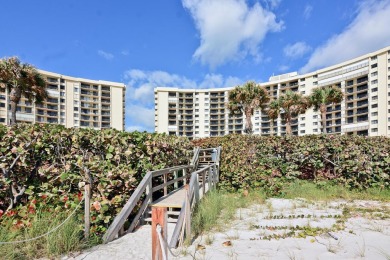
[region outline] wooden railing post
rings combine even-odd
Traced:
[[[208,181],[208,190],[212,189],[213,175],[213,168],[211,167],[209,168]],[[215,166],[215,163],[214,164]]]
[[[163,181],[165,185],[167,182],[167,174],[164,174],[163,177]],[[165,186],[164,189],[164,196],[167,195],[167,186]]]
[[[157,225],[160,225],[162,230],[162,235],[163,239],[167,240],[167,208],[163,207],[152,207],[152,259],[154,260],[158,260],[167,259],[167,255],[163,259],[163,251],[160,245],[160,242],[159,237],[157,231]],[[165,245],[165,241],[160,241],[162,242],[161,244]],[[166,254],[167,254],[167,250],[165,250]]]
[[[206,177],[205,172],[207,171],[203,170],[202,173],[202,188],[203,186],[202,194],[204,195],[206,191]]]
[[[178,171],[174,171],[174,179],[177,179],[178,177]],[[177,189],[178,187],[178,182],[176,182],[178,181],[174,182],[174,189]]]
[[[185,230],[186,236],[190,238],[191,234],[191,207],[190,203],[191,201],[190,196],[190,192],[188,184],[185,188],[186,189],[186,193],[185,212],[186,217],[185,222],[185,226],[186,224]]]
[[[187,169],[183,169],[183,176],[186,176],[187,174]],[[186,185],[187,183],[187,177],[183,179],[183,185]]]

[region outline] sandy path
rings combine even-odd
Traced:
[[[176,253],[183,253],[178,257],[170,256],[170,259],[320,259],[390,259],[390,203],[384,203],[373,201],[361,201],[347,202],[342,200],[330,202],[317,202],[311,203],[304,200],[269,199],[265,204],[237,210],[236,217],[222,232],[211,232],[198,238],[189,246],[176,249]],[[151,226],[143,226],[134,233],[127,235],[108,244],[95,247],[75,257],[67,257],[63,259],[151,259]],[[173,230],[173,225],[169,224],[168,231],[169,235]],[[223,242],[230,241],[231,246],[224,246]],[[324,229],[331,229],[331,232],[324,232]],[[299,238],[299,233],[307,233]]]

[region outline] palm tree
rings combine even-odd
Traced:
[[[288,91],[279,97],[278,102],[281,109],[281,114],[284,120],[285,120],[286,128],[286,132],[287,136],[292,134],[291,126],[291,122],[292,118],[297,116],[300,114],[304,114],[309,107],[310,107],[310,103],[308,99],[308,98],[302,96],[301,94],[288,90]]]
[[[314,109],[319,110],[321,114],[322,129],[324,134],[326,133],[326,106],[329,104],[335,104],[339,103],[344,99],[343,94],[340,88],[334,86],[332,87],[326,86],[328,87],[321,87],[313,89],[311,94],[309,98],[310,100],[311,105],[314,106]]]
[[[237,86],[233,89],[229,91],[228,96],[229,101],[228,108],[232,114],[236,114],[243,113],[246,118],[245,130],[243,131],[248,134],[252,133],[253,127],[251,118],[253,114],[255,109],[263,109],[265,105],[269,102],[269,96],[267,90],[259,85],[252,81],[248,81],[242,86]]]
[[[274,121],[279,117],[280,111],[280,106],[278,100],[272,100],[268,106],[266,112],[271,122],[271,135],[275,134],[274,133]]]
[[[46,83],[44,79],[32,65],[25,63],[21,63],[17,57],[12,57],[8,58],[0,59],[0,88],[8,88],[10,94],[11,112],[11,125],[16,124],[16,114],[17,106],[22,96],[22,95],[30,101],[30,102],[35,101],[36,103],[40,103],[48,97],[46,89]]]

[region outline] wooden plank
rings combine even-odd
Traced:
[[[178,171],[174,171],[174,180],[178,179]],[[174,189],[177,189],[178,187],[178,181],[175,181],[174,184]]]
[[[177,182],[186,178],[186,176],[181,176],[183,177],[180,177],[176,179],[174,179],[168,182],[161,184],[157,186],[152,189],[153,192],[160,190],[160,189],[170,185],[173,183]]]
[[[165,174],[171,173],[176,170],[178,170],[192,168],[192,166],[190,165],[180,165],[182,166],[177,166],[169,168],[153,171],[151,172],[153,177],[157,177]]]
[[[183,202],[179,216],[172,235],[171,240],[169,243],[169,247],[172,248],[176,248],[176,246],[177,246],[180,234],[184,220],[185,210],[185,202]]]
[[[165,175],[167,174],[163,175],[163,179],[164,187],[163,185],[164,192],[164,196],[166,196],[168,192],[167,191],[167,175]]]
[[[166,196],[162,197],[150,205],[153,207],[162,207],[177,208],[181,208],[183,203],[184,200],[185,202],[185,189],[181,188],[177,190],[170,193]]]
[[[126,232],[128,233],[133,232],[133,231],[139,222],[140,220],[141,215],[144,213],[149,203],[150,199],[152,196],[152,195],[150,192],[144,200],[140,208],[130,225],[127,231]]]
[[[190,193],[188,187],[188,185],[185,190],[185,217],[186,215],[185,222],[185,232],[186,236],[190,237],[191,235],[191,214],[190,197]]]
[[[206,184],[206,173],[205,175],[206,171],[204,169],[202,172],[202,180],[203,194],[204,195],[206,191],[205,182]]]
[[[139,185],[133,193],[130,198],[120,212],[115,218],[114,220],[105,234],[103,238],[103,243],[107,243],[113,240],[118,233],[118,232],[123,225],[126,220],[131,213],[144,191],[145,191],[146,187],[150,181],[152,175],[149,171],[143,179]]]
[[[167,247],[165,251],[166,254],[163,258],[163,251],[160,245],[160,243],[156,228],[157,228],[157,225],[160,225],[162,230],[162,236],[166,241],[167,235],[167,217],[166,213],[167,209],[166,208],[162,208],[152,207],[152,259],[154,260],[158,260],[167,259]],[[164,245],[165,244],[162,240],[162,244]]]

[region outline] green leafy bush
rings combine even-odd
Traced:
[[[109,225],[131,195],[147,171],[188,163],[193,148],[187,139],[169,136],[162,134],[153,134],[136,132],[130,133],[109,129],[100,131],[89,129],[68,129],[58,125],[28,124],[21,124],[10,128],[0,128],[0,171],[2,171],[0,179],[0,222],[5,218],[14,218],[14,226],[18,228],[28,227],[38,208],[46,208],[54,214],[73,209],[79,203],[83,196],[85,183],[92,183],[92,210],[91,215],[92,223],[91,232],[97,235],[103,234]]]
[[[195,140],[192,144],[204,147],[211,147],[222,146],[220,186],[227,190],[235,190],[262,187],[266,187],[270,193],[278,193],[281,189],[284,182],[296,179],[319,180],[332,180],[349,188],[388,187],[390,183],[390,139],[385,137],[370,137],[339,135],[309,135],[300,137],[296,136],[273,136],[267,137],[243,135],[228,135],[228,136]]]

